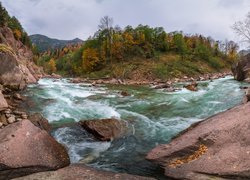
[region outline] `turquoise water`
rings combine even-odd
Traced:
[[[88,84],[73,84],[66,80],[41,79],[37,85],[30,85],[25,93],[32,102],[32,106],[29,107],[29,111],[42,113],[55,127],[65,124],[82,120],[88,120],[114,117],[126,121],[129,131],[125,137],[111,142],[100,142],[96,141],[86,132],[82,129],[76,126],[71,126],[59,128],[55,128],[52,134],[58,141],[67,147],[72,163],[81,162],[97,168],[113,171],[129,173],[157,177],[159,168],[144,159],[147,152],[159,144],[168,143],[171,138],[194,123],[217,113],[224,111],[241,103],[244,92],[239,88],[242,84],[232,79],[232,77],[227,77],[210,82],[199,82],[199,92],[192,92],[183,88],[178,92],[171,93],[142,86],[107,86],[93,87]],[[119,94],[122,90],[127,92],[132,96],[123,97]],[[182,84],[177,84],[176,87],[182,87]]]

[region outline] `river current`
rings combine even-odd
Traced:
[[[159,168],[150,162],[145,160],[146,154],[157,145],[167,143],[176,135],[181,131],[187,128],[192,124],[220,112],[224,111],[241,103],[244,93],[240,88],[242,84],[234,80],[230,76],[225,78],[219,79],[213,81],[199,82],[199,92],[192,92],[183,88],[177,92],[166,92],[163,90],[156,90],[146,86],[110,86],[112,85],[94,87],[89,84],[75,84],[71,83],[66,79],[59,80],[49,79],[41,79],[37,84],[28,86],[25,95],[33,104],[27,108],[31,112],[39,112],[53,125],[54,129],[52,133],[56,140],[66,146],[72,163],[84,163],[96,168],[105,170],[157,177],[160,173]],[[126,121],[130,132],[125,137],[109,142],[101,142],[97,141],[85,131],[79,127],[72,125],[72,122],[77,122],[80,120],[103,119],[112,117]],[[120,95],[121,90],[128,92],[131,96],[124,97]],[[182,87],[183,84],[176,84],[176,87]]]

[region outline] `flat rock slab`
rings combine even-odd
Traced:
[[[28,120],[24,120],[10,125],[0,130],[0,179],[8,179],[21,176],[26,175],[33,173],[38,172],[49,170],[55,170],[66,166],[70,164],[69,157],[65,148],[50,136],[46,131],[39,128],[35,126]]]
[[[153,178],[150,178],[132,175],[115,173],[102,171],[91,168],[84,165],[78,165],[72,165],[68,167],[57,170],[58,171],[46,172],[38,173],[15,179],[18,180],[68,180],[113,180],[111,179],[118,180],[153,180]]]
[[[125,134],[127,129],[126,123],[125,122],[121,120],[111,119],[102,119],[100,120],[96,120],[80,121],[79,123],[84,129],[90,133],[96,138],[101,141],[110,141],[116,138],[118,138]]]
[[[250,102],[236,107],[207,119],[190,127],[190,128],[183,132],[170,143],[165,145],[161,145],[152,150],[147,156],[147,159],[155,162],[161,165],[165,170],[165,176],[180,179],[197,179],[220,178],[229,178],[250,179]]]

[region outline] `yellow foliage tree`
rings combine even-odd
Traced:
[[[54,59],[53,58],[49,60],[51,61],[48,62],[48,72],[51,73],[55,73],[57,69],[56,68],[56,64]]]
[[[22,32],[20,30],[16,29],[12,32],[14,33],[14,37],[18,40],[20,40],[22,36]]]
[[[100,58],[99,59],[99,54],[96,49],[91,48],[87,48],[87,49],[83,51],[82,60],[83,58],[83,68],[88,71],[92,71],[97,70],[97,69],[101,64],[102,62]]]

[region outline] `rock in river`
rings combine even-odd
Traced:
[[[84,129],[90,133],[96,138],[99,140],[104,141],[110,141],[113,139],[118,138],[125,134],[127,127],[125,122],[121,120],[111,119],[100,119],[102,120],[98,120],[80,121],[79,123]]]
[[[184,86],[185,88],[191,91],[198,91],[198,87],[197,89],[198,84],[196,82],[192,82],[191,84]]]
[[[250,179],[250,140],[249,136],[250,132],[250,102],[236,107],[207,119],[207,120],[197,123],[182,133],[168,144],[159,146],[154,149],[147,155],[147,159],[155,162],[161,165],[165,170],[165,176],[177,179],[207,179],[211,178],[246,179]]]
[[[9,179],[26,175],[37,172],[45,171],[50,170],[55,170],[66,166],[70,163],[68,155],[65,148],[60,144],[53,139],[47,132],[36,127],[28,120],[24,120],[19,122],[12,124],[0,130],[0,179]]]

